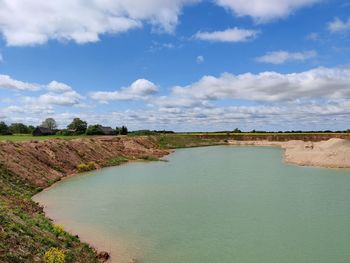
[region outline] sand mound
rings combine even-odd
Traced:
[[[307,142],[299,140],[293,140],[285,142],[267,141],[230,141],[230,144],[237,145],[272,146],[281,146],[285,150],[284,157],[286,162],[299,165],[312,166],[324,167],[333,168],[350,168],[350,141],[343,139],[333,138],[326,141],[316,142]]]

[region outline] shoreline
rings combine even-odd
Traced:
[[[334,138],[329,140],[317,142],[294,140],[284,142],[263,140],[259,141],[245,141],[229,140],[227,144],[238,146],[260,146],[279,147],[283,149],[283,159],[285,163],[301,166],[309,166],[322,168],[341,169],[350,169],[350,141],[348,140]]]
[[[315,142],[293,141],[281,142],[262,140],[264,141],[228,141],[226,145],[231,146],[279,147],[283,149],[283,159],[286,164],[291,164],[301,166],[310,166],[324,168],[350,168],[350,157],[349,161],[339,167],[339,164],[335,163],[319,163],[317,153],[321,153],[322,156],[327,155],[334,150],[332,146],[336,145],[337,146],[346,144],[345,148],[349,150],[350,154],[350,141],[339,139],[332,139],[328,141]],[[111,257],[107,262],[119,262],[116,258],[118,258],[118,254],[113,253],[111,249],[108,250],[100,239],[93,238],[91,234],[83,233],[85,231],[81,231],[78,234],[82,241],[88,243],[98,251],[107,251]],[[46,215],[53,220],[54,223],[60,223],[61,220],[51,215],[48,206],[43,206]],[[121,165],[126,165],[138,162],[142,162],[142,160],[130,160]],[[72,177],[79,175],[79,173],[73,173],[61,179],[66,180]],[[43,191],[49,190],[50,188],[55,186],[58,182],[57,182],[52,185],[44,189]],[[74,235],[75,233],[70,226],[67,230]],[[315,158],[304,158],[305,154]],[[38,201],[36,195],[32,197],[34,201]],[[130,257],[128,262],[133,262],[134,258]],[[177,150],[171,150],[168,156]],[[108,167],[104,167],[99,169],[104,169]],[[82,176],[86,174],[82,172]],[[206,145],[201,147],[207,147]],[[330,162],[332,162],[331,158]]]
[[[21,142],[0,142],[0,164],[3,163],[3,168],[11,174],[13,178],[27,182],[26,186],[32,187],[31,200],[35,201],[34,196],[42,191],[48,190],[59,181],[79,175],[77,168],[78,164],[96,161],[96,169],[104,168],[106,163],[115,157],[124,156],[129,159],[125,164],[130,164],[137,161],[152,161],[156,158],[161,158],[170,154],[179,148],[217,146],[221,145],[250,146],[259,146],[280,147],[284,150],[283,157],[285,163],[303,166],[311,166],[325,168],[350,168],[350,140],[334,138],[322,141],[316,140],[305,141],[299,140],[277,141],[256,138],[256,140],[238,140],[234,137],[229,138],[225,137],[211,138],[204,136],[193,137],[187,136],[179,138],[175,137],[151,137],[143,136],[126,138],[112,137],[101,137],[85,139],[77,139],[69,141],[59,140],[51,140],[40,142],[35,141]],[[95,242],[87,241],[98,249],[96,256],[104,248]],[[17,201],[22,203],[22,198]],[[133,258],[129,262],[135,262]],[[85,244],[82,240],[81,245]],[[144,157],[153,157],[148,159]],[[160,141],[165,138],[165,141]]]

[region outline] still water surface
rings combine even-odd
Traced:
[[[106,169],[70,178],[39,194],[34,198],[46,206],[46,212],[69,230],[80,235],[84,239],[112,252],[114,262],[127,262],[132,258],[138,258],[139,262],[150,263],[295,263],[350,263],[350,170],[325,169],[285,165],[282,161],[282,151],[277,148],[219,146],[214,147],[186,149],[178,150],[167,158],[170,162],[134,163]]]

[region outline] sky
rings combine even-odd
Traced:
[[[344,130],[350,127],[350,0],[126,0],[66,0],[56,1],[34,0],[0,0],[0,120],[9,123],[20,122],[37,126],[46,118],[53,117],[62,129],[76,117],[84,119],[90,124],[98,123],[113,127],[125,125],[131,130],[146,129],[185,131],[209,131],[241,129],[246,131],[255,130],[277,131],[282,130]]]

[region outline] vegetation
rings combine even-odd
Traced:
[[[126,162],[128,162],[129,159],[123,156],[120,156],[116,157],[108,161],[105,166],[107,167],[112,166],[117,166],[122,164]]]
[[[51,248],[45,253],[44,258],[45,262],[48,263],[65,263],[65,254],[63,250],[56,248]]]
[[[104,135],[102,128],[102,125],[96,124],[95,125],[91,125],[87,128],[86,133],[88,135]]]
[[[224,133],[225,137],[219,136],[208,136],[208,138],[204,138],[200,136],[196,135],[186,135],[182,134],[182,135],[177,134],[171,135],[173,134],[165,134],[167,135],[163,135],[155,136],[157,142],[161,148],[169,149],[180,148],[192,147],[201,146],[218,145],[223,143],[223,139],[227,138],[227,137]]]
[[[57,128],[57,124],[55,120],[52,118],[48,118],[44,120],[40,126],[46,128],[51,129],[49,130],[53,130]]]
[[[126,126],[121,126],[123,127],[116,127],[116,134],[119,135],[126,135],[128,134],[128,130]]]
[[[0,135],[10,135],[12,134],[9,128],[6,124],[5,122],[0,122]]]
[[[97,167],[95,162],[90,162],[86,164],[83,164],[85,163],[79,164],[77,168],[79,172],[85,172],[95,170],[96,168]]]
[[[66,127],[69,129],[74,131],[74,135],[78,135],[85,134],[85,133],[87,129],[87,122],[82,120],[79,118],[74,118],[72,122]]]
[[[48,255],[59,255],[51,249],[56,248],[57,251],[64,251],[65,258],[65,262],[70,263],[74,262],[81,263],[88,263],[97,262],[95,251],[86,244],[81,243],[77,237],[71,235],[63,230],[63,228],[53,225],[50,220],[45,217],[41,207],[30,199],[33,195],[39,191],[29,183],[24,181],[10,173],[0,164],[0,262],[5,263],[19,263],[46,262],[45,254],[49,251]],[[61,261],[46,261],[47,262],[63,262]]]
[[[32,134],[33,130],[34,132],[35,127],[30,125],[28,126],[22,123],[12,123],[9,127],[10,132],[13,134]]]

